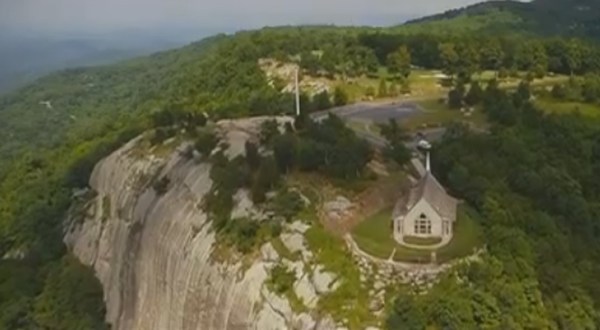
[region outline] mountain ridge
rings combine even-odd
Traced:
[[[445,28],[452,27],[452,23],[459,23],[466,24],[470,21],[485,19],[488,24],[483,30],[477,28],[478,32],[533,34],[548,36],[554,36],[559,35],[573,37],[582,37],[599,40],[600,26],[600,3],[590,0],[577,0],[573,1],[557,0],[535,0],[531,2],[522,2],[510,0],[493,0],[447,11],[442,13],[411,20],[400,26],[427,25],[444,23]],[[503,21],[498,22],[497,17],[511,16],[510,25]]]

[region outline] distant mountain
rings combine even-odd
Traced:
[[[161,50],[178,47],[205,34],[201,34],[185,38],[176,33],[169,35],[163,34],[155,35],[133,31],[102,35],[90,35],[58,37],[32,36],[23,36],[18,33],[6,34],[0,34],[0,93],[25,84],[47,73],[66,68],[106,64],[129,58],[149,54]]]
[[[574,36],[600,39],[600,1],[596,0],[535,0],[531,2],[503,1],[492,1],[484,2],[463,8],[451,10],[443,13],[410,21],[404,24],[401,28],[410,29],[425,29],[443,32],[469,31],[483,33],[519,33],[526,34]]]

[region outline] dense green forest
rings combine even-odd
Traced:
[[[600,4],[594,0],[536,0],[529,2],[493,0],[458,9],[454,9],[447,12],[410,21],[407,25],[401,26],[400,29],[408,29],[412,31],[428,31],[432,33],[466,33],[539,35],[554,36],[558,35],[582,37],[598,40],[600,29]]]
[[[0,260],[0,329],[103,329],[102,291],[91,272],[67,254],[62,243],[62,223],[72,200],[73,190],[85,187],[94,163],[146,129],[183,122],[197,126],[198,114],[207,113],[212,119],[253,115],[293,113],[293,96],[271,88],[257,60],[267,57],[299,63],[307,73],[345,78],[376,74],[381,67],[387,67],[397,80],[406,79],[414,66],[442,70],[462,84],[482,70],[496,70],[500,76],[515,71],[526,71],[539,78],[551,72],[574,75],[568,84],[555,87],[551,94],[558,98],[598,102],[597,74],[600,70],[600,48],[592,42],[552,37],[426,33],[425,29],[389,28],[281,27],[213,37],[180,49],[102,67],[66,70],[41,79],[0,99],[0,255],[6,257]],[[598,323],[599,288],[592,281],[600,275],[593,237],[598,234],[598,174],[600,158],[597,124],[574,116],[543,116],[528,104],[524,85],[517,97],[489,87],[485,94],[485,108],[494,126],[489,135],[476,135],[456,126],[436,154],[436,168],[453,190],[478,208],[489,232],[489,253],[484,264],[466,269],[463,278],[474,284],[466,287],[446,280],[429,295],[400,297],[390,322],[391,329],[408,320],[429,320],[443,328],[511,328],[517,324],[533,329],[554,325],[564,329],[594,328]],[[286,171],[290,166],[350,178],[358,175],[370,155],[366,147],[333,119],[324,126],[305,126],[295,135],[284,135],[265,142],[275,150],[276,158],[256,162],[252,181],[223,183],[229,190],[247,183],[258,198],[276,183],[260,178],[260,172]],[[351,101],[339,90],[332,96],[325,94],[311,99],[303,95],[305,110],[323,109]],[[325,167],[320,152],[338,148],[338,161]],[[390,158],[405,162],[404,150],[388,150]],[[290,146],[305,158],[287,159],[285,151]],[[233,237],[247,230],[222,226]],[[198,148],[215,143],[208,135]],[[413,300],[415,308],[406,308],[405,300]],[[229,199],[217,196],[214,201],[228,203]],[[574,77],[586,73],[588,78]]]
[[[256,113],[290,112],[290,96],[281,94],[269,87],[265,77],[257,63],[258,58],[270,57],[291,61],[300,59],[300,63],[308,72],[347,76],[375,75],[381,65],[395,68],[400,77],[409,74],[410,64],[427,69],[442,69],[448,74],[465,76],[485,69],[498,70],[506,74],[518,70],[530,71],[541,77],[548,72],[572,74],[600,71],[600,51],[597,45],[577,40],[561,39],[545,39],[505,36],[494,37],[461,35],[443,36],[420,34],[395,33],[392,29],[314,27],[286,27],[239,33],[233,36],[217,36],[183,48],[129,61],[112,66],[67,70],[44,78],[31,85],[0,99],[0,139],[4,142],[0,146],[0,178],[6,169],[7,162],[27,150],[35,150],[39,147],[55,147],[70,139],[85,139],[115,124],[115,118],[125,114],[142,114],[167,108],[198,112],[206,112],[220,116],[241,116]],[[410,56],[393,56],[404,49]],[[315,55],[314,50],[322,51],[322,56]]]
[[[458,280],[453,276],[445,279],[425,295],[416,296],[407,292],[398,298],[388,322],[390,329],[423,329],[429,326],[440,329],[597,329],[600,325],[600,287],[597,280],[600,276],[600,257],[597,238],[600,230],[600,183],[598,174],[600,169],[600,122],[589,120],[578,115],[547,115],[532,106],[525,88],[512,94],[499,90],[492,84],[484,93],[484,107],[493,126],[488,134],[474,133],[460,125],[451,127],[442,142],[434,147],[434,167],[454,193],[464,198],[479,211],[486,232],[487,250],[482,262],[465,266],[458,271]]]

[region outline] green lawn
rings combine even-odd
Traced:
[[[431,237],[425,238],[421,237],[409,236],[404,236],[404,239],[403,237],[404,242],[408,244],[424,246],[424,247],[429,246],[435,245],[441,243],[442,239],[441,237]]]
[[[385,209],[357,226],[352,233],[354,239],[361,249],[373,256],[388,260],[395,248],[394,260],[399,261],[422,263],[428,263],[431,259],[431,251],[412,249],[399,245],[392,237],[391,209]],[[482,245],[481,229],[476,219],[476,212],[463,206],[459,206],[459,211],[457,223],[455,226],[455,235],[449,244],[441,248],[436,251],[438,262],[445,262],[457,258],[465,257],[473,253],[474,248]]]
[[[403,126],[410,130],[428,127],[442,126],[451,122],[458,121],[463,121],[471,123],[479,127],[486,125],[486,117],[479,108],[475,110],[469,118],[458,110],[448,108],[446,104],[438,99],[429,99],[416,102],[422,107],[423,112],[417,115],[408,118],[402,122]]]
[[[390,257],[393,250],[397,245],[392,236],[392,222],[391,218],[392,214],[392,209],[388,208],[376,214],[355,227],[352,234],[354,239],[361,249],[370,254],[377,257],[386,259]]]
[[[535,101],[535,103],[540,109],[550,113],[562,114],[566,113],[579,112],[585,116],[596,117],[600,117],[600,105],[591,104],[579,102],[572,102],[556,100],[548,98],[540,98]]]

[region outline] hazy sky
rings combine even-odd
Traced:
[[[268,25],[330,23],[336,24],[385,25],[400,23],[408,18],[412,18],[478,2],[478,0],[294,0],[120,0],[0,0],[0,29],[26,29],[32,31],[96,31],[105,32],[123,29],[152,29],[160,27],[185,27],[219,29],[233,29],[258,27]]]

